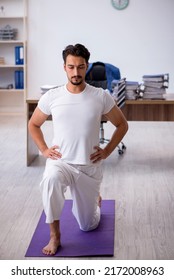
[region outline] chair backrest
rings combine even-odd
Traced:
[[[107,80],[106,73],[105,64],[101,62],[97,62],[93,63],[91,68],[89,72],[86,74],[86,78],[85,79],[87,83],[96,87],[102,87],[103,89],[107,89]]]
[[[115,66],[111,64],[102,62],[93,62],[95,63],[90,63],[85,78],[87,83],[97,87],[101,87],[104,89],[108,89],[111,93],[112,91],[111,83],[114,79],[118,80],[121,78],[120,69]]]

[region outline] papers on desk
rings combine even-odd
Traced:
[[[160,82],[169,81],[169,74],[167,73],[163,74],[159,74],[149,75],[143,75],[143,81],[152,82],[156,82],[156,83]]]
[[[44,85],[40,87],[41,91],[42,91],[41,94],[43,94],[47,92],[48,90],[53,89],[59,86],[57,85]]]
[[[136,81],[126,81],[126,78],[123,78],[119,80],[113,80],[111,84],[112,89],[113,93],[112,94],[114,98],[117,102],[117,104],[120,108],[121,107],[124,105],[125,99],[135,99],[139,98],[139,83]]]
[[[143,75],[142,79],[143,79],[144,92],[143,93],[143,99],[163,99],[163,95],[166,94],[166,88],[168,88],[169,82],[169,75],[167,72],[166,74],[148,75]]]
[[[114,80],[111,82],[112,94],[113,97],[116,101],[117,105],[119,108],[123,107],[125,103],[125,98],[126,100],[125,96],[126,84],[126,79],[124,78],[119,80]]]
[[[124,105],[125,99],[136,99],[140,98],[147,99],[164,99],[164,94],[166,94],[166,89],[168,88],[169,84],[169,75],[170,74],[166,73],[165,74],[147,75],[143,75],[142,78],[142,83],[140,83],[136,81],[127,81],[125,77],[119,80],[113,80],[111,84],[112,91],[111,94],[112,94],[114,98],[120,106],[121,107]]]
[[[136,99],[140,97],[139,94],[139,83],[136,81],[126,81],[126,99]]]

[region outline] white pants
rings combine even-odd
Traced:
[[[102,173],[100,165],[94,165],[90,166],[78,165],[67,164],[61,160],[55,160],[47,159],[45,170],[43,175],[43,179],[40,185],[41,186],[43,203],[44,209],[46,216],[46,223],[52,223],[56,220],[60,220],[62,209],[64,205],[65,198],[64,194],[68,186],[70,187],[73,203],[72,211],[78,223],[81,230],[87,231],[95,229],[98,225],[100,220],[100,209],[98,205],[99,194],[100,190],[100,186],[102,178]]]

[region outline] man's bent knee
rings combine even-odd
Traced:
[[[84,224],[86,223],[81,223],[80,225],[80,229],[83,231],[91,231],[95,229],[99,226],[100,221],[100,217],[96,217],[98,218],[94,220],[96,221],[90,222],[92,223],[88,223]]]

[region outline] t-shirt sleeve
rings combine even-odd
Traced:
[[[38,107],[44,114],[49,115],[51,114],[50,105],[50,96],[49,92],[46,92],[40,99],[38,103]]]
[[[110,94],[111,93],[109,93],[105,91],[104,94],[104,101],[103,114],[107,114],[115,105],[115,102],[113,98]]]

